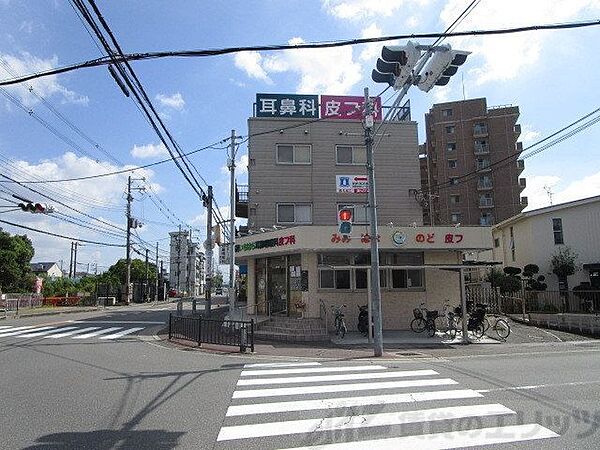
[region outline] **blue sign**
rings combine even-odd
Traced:
[[[256,96],[256,117],[279,117],[302,118],[319,118],[319,112],[318,95],[277,94],[268,94],[258,93]]]

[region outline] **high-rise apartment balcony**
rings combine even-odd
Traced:
[[[483,137],[488,136],[488,130],[487,125],[483,124],[475,124],[473,128],[473,136],[476,137]]]
[[[494,223],[494,219],[493,215],[489,214],[485,214],[480,217],[479,224],[481,226],[492,226]]]
[[[519,141],[517,141],[515,145],[515,146],[516,151],[520,151],[519,152],[523,151],[523,143]]]
[[[525,169],[525,165],[524,160],[518,160],[516,161],[517,167],[519,174]]]
[[[235,189],[236,194],[235,213],[236,217],[244,218],[248,219],[248,185],[236,185],[236,191]]]
[[[519,186],[521,189],[522,190],[526,188],[526,178],[519,178]]]
[[[493,198],[483,197],[482,196],[479,200],[479,207],[482,208],[493,208],[494,206]]]
[[[514,128],[514,132],[517,137],[521,134],[521,125],[519,124],[515,124]]]
[[[491,171],[491,164],[489,160],[477,160],[475,163],[475,167],[477,171],[481,171],[485,172],[487,171]]]
[[[526,207],[528,206],[528,197],[525,196],[520,198],[520,202],[521,206]]]
[[[489,154],[490,150],[489,148],[489,144],[485,143],[481,143],[475,142],[474,147],[474,151],[475,155],[478,155]]]
[[[480,190],[488,190],[493,189],[493,183],[491,179],[487,179],[489,180],[479,180],[477,184],[477,189]]]

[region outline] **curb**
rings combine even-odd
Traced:
[[[50,311],[40,313],[30,314],[15,314],[12,318],[19,319],[23,318],[38,317],[54,315],[67,314],[79,313],[88,312],[93,312],[101,309],[97,307],[92,307],[94,308],[89,308],[77,310]],[[6,315],[0,318],[0,320],[8,319],[9,317]]]

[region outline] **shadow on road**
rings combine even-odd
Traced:
[[[145,448],[160,449],[172,449],[176,447],[180,438],[185,432],[174,432],[162,430],[98,430],[87,432],[73,432],[55,433],[42,436],[38,438],[35,444],[25,448],[29,450],[56,449],[78,450],[83,448],[103,450],[107,450],[116,448],[129,449],[141,449]]]

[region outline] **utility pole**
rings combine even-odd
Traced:
[[[372,309],[374,332],[374,356],[378,357],[382,356],[383,352],[381,301],[379,262],[378,239],[378,225],[377,220],[375,178],[374,170],[372,129],[373,125],[373,117],[368,88],[364,88],[364,132],[366,151],[367,167],[369,182],[369,213],[371,241],[371,287]]]
[[[127,222],[126,231],[126,284],[125,288],[126,298],[126,304],[129,304],[131,301],[130,282],[131,284],[131,256],[130,252],[131,232],[131,203],[133,199],[131,192],[131,184],[132,180],[130,175],[128,178],[127,196],[126,198],[127,202],[126,217]]]
[[[161,260],[160,263],[160,275],[161,281],[159,285],[164,294],[165,292],[164,286],[163,267],[163,260]],[[166,300],[165,295],[160,295],[163,301]]]
[[[179,230],[177,238],[177,245],[176,243],[177,251],[177,285],[176,289],[178,294],[181,292],[180,285],[180,270],[181,248],[181,225],[179,225]]]
[[[71,242],[70,256],[69,273],[69,278],[72,278],[73,274],[73,258],[74,244],[75,243]]]
[[[235,173],[236,147],[236,137],[235,130],[231,130],[231,158],[229,162],[230,176],[230,217],[229,248],[229,281],[230,287],[228,292],[229,296],[229,313],[232,314],[235,309],[236,296],[235,287],[235,263],[234,259],[235,255],[235,251],[234,247],[235,243]]]
[[[148,299],[148,295],[149,275],[149,249],[145,248],[145,281],[144,296],[144,300],[147,301]]]
[[[74,280],[76,278],[77,264],[77,258],[78,242],[75,242],[74,245],[74,249],[73,268],[73,276]]]
[[[213,246],[212,233],[212,207],[213,195],[212,186],[208,186],[208,193],[204,202],[204,204],[207,209],[207,238],[205,247],[206,253],[206,278],[205,301],[206,299],[205,308],[205,312],[207,316],[211,316],[211,308],[212,272],[212,250]]]
[[[158,251],[158,247],[159,245],[157,241],[156,246],[156,253],[155,264],[156,274],[155,287],[154,302],[158,302],[158,296],[159,278],[159,274],[158,272],[159,268]]]

